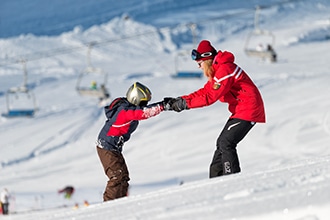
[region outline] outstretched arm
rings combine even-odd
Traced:
[[[133,109],[129,110],[126,112],[126,116],[127,120],[142,120],[147,119],[151,117],[153,117],[159,114],[163,111],[172,110],[171,108],[170,110],[170,105],[167,103],[173,98],[164,98],[164,100],[162,101],[150,104],[142,108]]]

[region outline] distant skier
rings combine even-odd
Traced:
[[[263,101],[259,90],[244,70],[234,63],[234,55],[227,51],[216,51],[209,41],[204,40],[199,43],[197,50],[192,50],[192,59],[196,61],[199,66],[203,71],[208,80],[203,87],[192,93],[178,97],[169,101],[170,108],[178,112],[189,109],[198,108],[211,105],[217,101],[228,103],[228,108],[231,114],[228,120],[218,138],[216,144],[216,149],[210,166],[209,175],[210,178],[229,174],[241,172],[236,146],[242,140],[257,122],[265,123],[265,114]],[[211,118],[218,117],[218,115],[210,115]]]
[[[9,192],[7,188],[4,188],[2,192],[1,191],[0,199],[2,211],[3,215],[8,215],[9,211],[9,200],[10,196]]]
[[[58,190],[58,192],[59,194],[64,193],[64,198],[69,199],[70,199],[75,190],[73,186],[66,186],[66,187],[60,190]]]
[[[140,120],[144,120],[159,114],[166,109],[166,97],[163,101],[148,105],[148,103],[151,99],[151,92],[146,86],[136,81],[128,90],[125,97],[116,98],[110,105],[105,107],[106,121],[98,136],[97,145],[97,151],[105,173],[109,179],[103,195],[103,200],[106,201],[123,197],[127,195],[128,191],[129,172],[124,158],[122,154],[122,150],[124,143],[130,139],[132,133],[136,130]]]

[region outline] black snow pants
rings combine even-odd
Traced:
[[[241,171],[240,167],[239,160],[236,148],[238,143],[242,140],[254,125],[256,123],[238,119],[229,119],[224,127],[217,140],[216,146],[217,146],[210,166],[209,175],[210,178],[235,173],[237,173]]]

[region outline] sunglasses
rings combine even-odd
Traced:
[[[200,60],[199,59],[212,56],[214,54],[211,52],[207,52],[200,54],[202,53],[200,53],[195,49],[193,49],[191,54],[191,58],[196,61],[196,60]]]

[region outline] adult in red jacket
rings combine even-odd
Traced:
[[[198,46],[197,50],[192,50],[192,57],[203,71],[208,80],[204,87],[190,94],[179,97],[170,101],[171,108],[175,111],[179,112],[185,109],[190,109],[208,106],[219,100],[221,102],[228,103],[228,108],[231,113],[230,117],[219,136],[216,143],[216,149],[210,167],[209,174],[210,178],[228,174],[237,173],[241,171],[240,167],[239,160],[236,148],[238,143],[242,140],[254,125],[258,122],[265,123],[265,114],[263,101],[260,93],[257,87],[243,69],[242,69],[234,63],[234,55],[226,51],[216,51],[209,41],[203,39]]]

